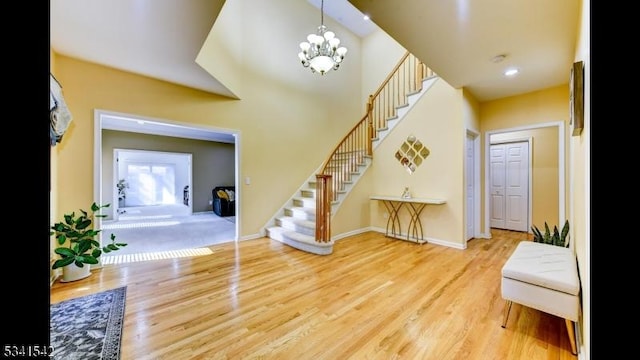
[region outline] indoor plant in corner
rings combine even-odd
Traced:
[[[101,209],[109,206],[110,204],[102,205],[98,205],[94,202],[91,206],[89,213],[81,208],[78,213],[74,212],[64,215],[64,220],[56,223],[51,228],[50,235],[55,235],[58,247],[53,251],[61,257],[52,264],[52,269],[62,268],[63,276],[61,281],[66,282],[78,280],[88,277],[90,274],[90,265],[94,264],[98,264],[98,259],[103,253],[107,253],[118,250],[128,244],[115,242],[115,235],[111,233],[110,242],[106,245],[101,247],[99,242],[95,239],[102,230],[93,229],[94,217],[106,217],[107,215],[97,214]]]
[[[531,229],[534,235],[533,241],[536,242],[564,247],[569,247],[569,239],[567,238],[569,231],[569,222],[570,221],[566,220],[561,232],[559,231],[557,226],[554,226],[553,233],[552,234],[548,225],[546,222],[544,223],[545,227],[545,231],[544,235],[535,225]]]

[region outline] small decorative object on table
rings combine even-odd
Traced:
[[[402,194],[402,198],[408,199],[412,197],[411,193],[410,192],[408,187],[405,187],[403,192]]]

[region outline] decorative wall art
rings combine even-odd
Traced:
[[[61,142],[62,138],[68,127],[72,119],[72,116],[64,100],[62,91],[62,87],[55,77],[50,72],[50,145],[53,146]]]
[[[395,157],[410,175],[411,174],[416,171],[417,167],[419,167],[430,153],[429,149],[423,145],[421,141],[417,140],[415,136],[411,135],[410,134],[395,153]]]
[[[584,125],[584,118],[583,114],[584,110],[584,64],[582,60],[574,63],[571,69],[569,85],[570,85],[570,124],[573,136],[579,136],[582,132]]]

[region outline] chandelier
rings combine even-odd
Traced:
[[[327,27],[323,23],[323,6],[324,0],[321,0],[321,24],[318,28],[316,34],[309,34],[306,41],[300,43],[301,52],[298,55],[304,67],[309,67],[313,73],[318,72],[322,75],[331,70],[337,70],[347,51],[346,47],[339,47],[340,41],[332,31],[328,31]]]

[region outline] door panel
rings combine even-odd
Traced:
[[[528,200],[529,158],[529,142],[516,142],[514,143],[496,144],[490,146],[490,172],[491,186],[490,190],[491,200],[491,227],[520,231],[528,231]]]
[[[475,228],[474,226],[475,218],[474,214],[475,204],[474,198],[475,194],[474,169],[475,164],[474,137],[468,134],[466,140],[466,169],[465,167],[466,175],[466,215],[467,219],[465,239],[468,240],[474,237],[475,233]]]
[[[505,148],[503,144],[498,145],[491,145],[490,150],[490,190],[491,202],[490,223],[491,227],[502,228],[506,228],[505,211],[505,180],[506,176],[505,169]]]
[[[524,231],[528,230],[527,222],[528,216],[527,212],[528,208],[528,170],[529,166],[528,161],[528,143],[524,142],[505,144],[507,160],[506,177],[507,186],[506,187],[507,198],[506,209],[506,228],[511,230]]]

